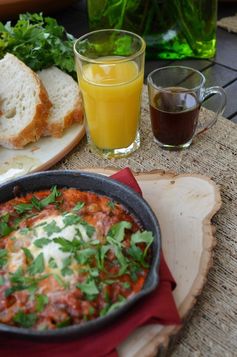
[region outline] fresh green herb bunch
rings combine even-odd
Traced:
[[[73,51],[73,47],[74,37],[66,32],[63,26],[59,25],[56,20],[50,17],[43,17],[43,13],[35,14],[26,13],[20,15],[18,20],[14,27],[9,21],[5,25],[0,22],[0,59],[8,52],[15,55],[33,70],[37,71],[54,65],[58,66],[62,70],[76,78]]]

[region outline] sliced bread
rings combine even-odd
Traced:
[[[0,145],[9,148],[19,149],[22,148],[27,144],[38,140],[42,134],[46,126],[51,105],[47,92],[38,76],[34,72],[15,56],[11,54],[6,54],[3,59],[0,60],[0,92],[1,104],[0,127]]]
[[[51,135],[55,137],[61,137],[65,129],[72,125],[73,122],[82,122],[83,115],[82,108],[82,103],[81,99],[78,85],[76,81],[70,76],[56,67],[54,66],[47,69],[37,72],[44,85],[48,93],[50,101],[53,103],[48,120],[48,123],[44,132],[44,135]]]

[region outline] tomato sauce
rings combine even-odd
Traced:
[[[132,215],[120,204],[107,197],[91,192],[85,192],[72,188],[59,189],[52,187],[53,189],[29,193],[23,197],[18,197],[0,205],[0,323],[39,330],[55,329],[75,324],[80,324],[93,319],[104,316],[121,306],[124,302],[142,289],[148,273],[151,258],[150,247],[153,241],[152,232],[144,231],[136,218]]]

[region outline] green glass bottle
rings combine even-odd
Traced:
[[[106,28],[112,28],[125,29],[134,32],[143,36],[147,44],[147,58],[154,59],[162,58],[165,59],[178,59],[190,57],[199,58],[211,58],[215,55],[216,47],[217,0],[87,0],[89,24],[91,30]]]

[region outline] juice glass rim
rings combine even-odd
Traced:
[[[152,79],[152,75],[157,72],[164,70],[173,69],[183,69],[191,71],[189,72],[194,72],[199,75],[199,76],[201,79],[200,84],[191,88],[184,88],[184,91],[182,92],[188,92],[197,90],[202,87],[203,87],[206,81],[205,76],[199,71],[191,67],[186,66],[182,66],[176,65],[178,66],[166,66],[158,68],[149,73],[147,77],[147,83],[149,83],[151,85],[156,89],[160,91],[166,92],[170,92],[168,88],[167,90],[167,87],[161,87],[154,83],[154,82]]]
[[[141,44],[141,48],[135,53],[126,57],[124,57],[120,59],[116,59],[116,61],[114,61],[114,63],[120,63],[129,61],[137,57],[143,53],[145,52],[146,47],[146,43],[144,39],[140,36],[137,34],[130,31],[117,29],[103,29],[101,30],[97,30],[89,32],[81,36],[75,41],[73,46],[74,52],[80,59],[88,62],[97,64],[101,64],[105,63],[103,59],[94,59],[83,55],[79,53],[76,47],[79,42],[87,37],[97,33],[108,32],[115,32],[119,33],[128,34],[140,40]],[[113,63],[113,62],[112,60],[111,63]]]

